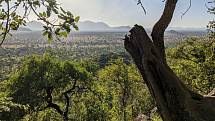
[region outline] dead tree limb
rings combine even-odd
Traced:
[[[165,51],[164,42],[164,33],[171,21],[174,13],[177,2],[177,0],[165,0],[166,4],[162,15],[158,22],[154,25],[153,30],[151,35],[152,39],[148,36],[144,28],[140,26],[136,25],[130,30],[130,35],[125,37],[125,42],[124,42],[126,50],[130,53],[142,76],[149,89],[155,100],[159,111],[163,120],[166,121],[215,121],[215,97],[211,96],[203,96],[194,92],[190,90],[183,84],[166,63]]]
[[[175,10],[176,4],[178,0],[167,0],[166,3],[163,13],[157,23],[154,25],[151,36],[152,36],[152,41],[153,39],[154,44],[160,53],[161,56],[164,62],[166,62],[165,54],[164,39],[164,33],[166,29],[170,23],[171,21]]]
[[[131,34],[125,38],[125,47],[127,51],[131,54],[139,70],[151,93],[156,101],[158,109],[164,121],[215,121],[215,97],[209,96],[208,97],[200,95],[188,89],[179,79],[169,67],[164,61],[163,63],[163,58],[161,57],[160,52],[157,48],[153,42],[148,36],[144,28],[140,26],[136,25],[130,32]]]
[[[71,105],[71,103],[70,105],[71,101],[70,96],[77,92],[79,92],[80,88],[81,87],[77,86],[77,80],[74,80],[74,82],[71,88],[64,92],[63,92],[62,96],[63,95],[65,99],[65,107],[66,105],[65,109],[61,109],[59,105],[54,103],[53,100],[52,94],[53,90],[53,87],[47,87],[46,92],[46,99],[47,105],[44,109],[43,107],[43,111],[45,109],[51,108],[54,109],[63,117],[64,121],[68,121],[69,119],[68,114],[69,116],[69,109]]]

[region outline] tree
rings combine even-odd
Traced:
[[[6,38],[10,30],[18,30],[18,29],[21,25],[25,25],[26,21],[27,19],[28,21],[28,15],[32,13],[36,15],[39,21],[41,21],[45,24],[44,26],[43,35],[48,37],[49,40],[51,40],[55,37],[57,39],[59,39],[59,37],[65,37],[69,34],[71,30],[72,25],[74,29],[78,30],[78,28],[76,24],[79,20],[81,18],[78,16],[76,17],[69,11],[64,10],[56,0],[1,0],[0,3],[0,32],[1,30],[0,35],[2,39],[0,42],[0,46],[2,45]],[[18,12],[16,11],[20,10],[23,12]]]
[[[29,105],[29,110],[34,112],[43,111],[47,109],[53,109],[66,121],[70,120],[69,119],[70,108],[72,107],[72,99],[74,99],[73,95],[77,93],[83,93],[88,89],[87,86],[91,81],[91,73],[86,70],[83,66],[76,62],[68,61],[63,62],[51,57],[47,55],[41,56],[37,56],[29,57],[25,60],[23,65],[17,73],[13,75],[9,81],[7,82],[9,86],[9,92],[8,96],[11,97],[13,102],[18,104],[25,105]]]
[[[192,91],[185,86],[178,78],[169,67],[166,62],[165,52],[164,45],[164,32],[168,26],[172,19],[175,9],[178,0],[164,0],[166,3],[162,16],[154,26],[151,36],[152,36],[152,39],[148,36],[144,28],[137,25],[130,31],[130,35],[125,37],[125,47],[127,51],[131,54],[139,70],[151,93],[155,99],[163,120],[168,121],[215,121],[215,108],[213,108],[215,104],[215,98],[210,96],[203,96]],[[10,0],[2,0],[0,4],[4,4],[6,7],[0,10],[1,27],[1,34],[3,38],[0,44],[1,45],[4,41],[7,35],[11,29],[14,30],[18,29],[19,26],[25,24],[26,17],[31,10],[38,16],[39,20],[43,21],[46,25],[44,28],[44,34],[51,40],[54,34],[58,36],[66,36],[71,30],[70,25],[77,29],[77,27],[75,24],[79,19],[79,17],[74,18],[71,12],[63,10],[57,3],[56,0],[16,0],[15,2]],[[59,24],[54,24],[49,22],[50,16],[54,12],[60,20]],[[20,7],[25,9],[24,15],[17,15],[16,10]],[[50,87],[47,91],[48,98],[51,99],[50,93],[53,91]],[[37,12],[40,7],[46,9],[46,11]],[[214,8],[209,9],[213,14]],[[48,100],[49,104],[53,104],[51,100]],[[213,26],[215,24],[209,24]]]
[[[124,43],[126,49],[131,55],[150,91],[156,101],[158,109],[160,113],[163,120],[166,121],[215,121],[215,108],[213,108],[215,104],[215,97],[209,96],[203,96],[197,93],[192,91],[184,85],[181,81],[170,68],[167,64],[166,59],[164,45],[164,33],[172,19],[175,9],[178,0],[166,0],[165,7],[163,12],[160,18],[153,28],[151,36],[152,36],[152,39],[148,36],[145,30],[142,26],[135,25],[130,31],[130,35],[125,37],[125,41]]]
[[[14,102],[9,101],[5,102],[1,100],[0,105],[0,120],[21,120],[26,113],[27,113],[27,109],[28,107],[23,105],[12,103]]]
[[[132,120],[140,114],[150,115],[150,110],[154,108],[154,104],[152,99],[145,84],[143,83],[140,75],[134,64],[129,64],[129,65],[123,62],[123,59],[117,59],[107,66],[98,72],[98,81],[99,79],[101,84],[99,84],[100,90],[102,89],[102,93],[104,96],[103,98],[104,102],[102,103],[107,103],[107,107],[110,113],[108,114],[112,117],[108,120],[120,120],[125,121]]]
[[[207,26],[210,33],[211,39],[215,40],[215,20],[213,20],[209,22],[208,26]],[[212,1],[208,3],[212,6],[209,6],[208,8],[208,12],[211,14],[215,15],[215,0]]]
[[[191,37],[193,38],[188,38],[174,48],[170,48],[166,49],[168,64],[174,71],[183,82],[191,89],[201,94],[207,95],[209,92],[215,88],[215,81],[214,83],[215,75],[215,60],[214,49],[215,43],[206,37],[207,38],[201,38]]]

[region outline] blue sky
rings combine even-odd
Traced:
[[[162,12],[163,8],[165,4],[160,0],[143,0],[143,3],[147,12],[145,16],[141,7],[137,5],[135,0],[58,0],[62,5],[62,6],[71,11],[76,15],[82,16],[81,17],[81,21],[88,20],[94,21],[99,22],[97,21],[102,21],[112,26],[127,25],[132,26],[135,24],[140,24],[146,27],[152,27],[154,23],[158,20]],[[175,27],[205,27],[207,24],[209,20],[211,20],[215,19],[215,17],[207,13],[207,9],[205,5],[209,0],[192,0],[192,7],[186,15],[181,20],[181,16],[184,11],[188,8],[189,4],[189,0],[179,0],[174,16],[173,21],[172,21],[170,26]]]

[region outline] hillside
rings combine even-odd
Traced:
[[[99,22],[87,21],[81,21],[83,22],[79,22],[78,24],[80,31],[128,31],[128,30],[132,28],[128,26],[122,26],[112,27],[107,24],[103,22]]]
[[[99,22],[87,21],[81,21],[78,23],[79,31],[128,31],[132,28],[128,26],[120,26],[112,27],[109,25],[103,22]],[[27,23],[26,22],[26,26],[21,26],[22,29],[30,30],[35,31],[39,31],[43,30],[43,26],[45,25],[40,22],[36,21],[32,21]]]

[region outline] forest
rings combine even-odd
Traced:
[[[0,13],[0,17],[1,23],[0,27],[2,40],[0,46],[0,120],[5,121],[214,121],[215,119],[215,79],[215,24],[214,20],[209,22],[207,28],[207,33],[202,35],[189,35],[185,36],[179,35],[169,35],[172,31],[164,33],[172,18],[173,13],[165,11],[168,9],[173,11],[178,0],[166,0],[164,11],[160,19],[155,25],[152,31],[151,39],[143,27],[136,25],[128,32],[87,32],[83,33],[73,32],[71,28],[78,30],[77,24],[80,18],[79,16],[74,17],[71,12],[67,11],[60,7],[55,0],[51,1],[47,0],[42,1],[38,0],[15,0],[16,2],[4,0],[0,4],[8,5],[12,3],[16,6],[7,11],[1,8]],[[9,37],[10,31],[16,31],[21,25],[26,23],[25,19],[12,10],[21,5],[25,7],[25,11],[33,11],[41,21],[47,23],[42,32],[31,32],[15,33],[15,37]],[[53,24],[48,20],[52,14],[56,14],[58,18],[62,20],[63,24]],[[215,15],[215,1],[211,1],[206,11],[210,14]],[[37,12],[40,5],[48,9],[43,12]],[[138,4],[145,10],[141,0]],[[2,21],[7,20],[5,25]]]

